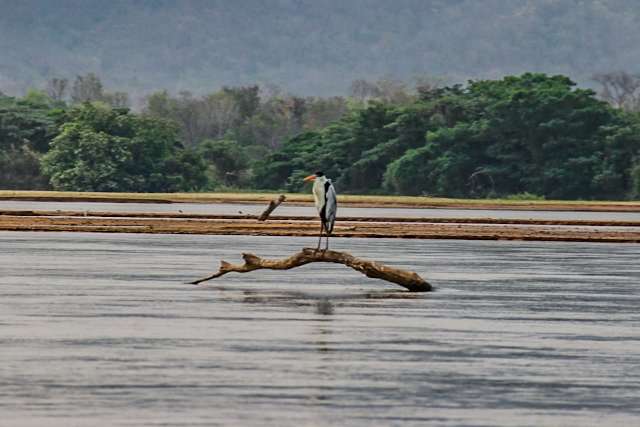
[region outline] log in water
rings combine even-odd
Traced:
[[[374,278],[397,284],[413,292],[426,292],[432,290],[432,286],[416,273],[411,271],[390,267],[378,262],[361,259],[348,253],[330,250],[323,250],[311,248],[304,248],[303,250],[283,259],[273,260],[262,258],[250,253],[242,253],[244,264],[231,264],[222,259],[218,272],[201,279],[190,282],[190,284],[197,284],[220,277],[230,272],[245,273],[261,269],[280,270],[287,270],[314,262],[318,262],[342,264],[362,273],[368,277]]]

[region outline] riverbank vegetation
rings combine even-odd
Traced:
[[[462,198],[634,200],[640,199],[640,116],[631,96],[623,102],[611,95],[616,83],[614,74],[599,76],[604,90],[599,98],[592,90],[578,88],[568,77],[529,73],[496,80],[477,80],[464,85],[442,86],[437,81],[421,80],[413,91],[393,80],[354,81],[349,97],[298,97],[255,86],[228,87],[202,97],[185,92],[174,96],[163,90],[149,96],[140,112],[129,110],[126,93],[106,91],[96,75],[79,76],[72,84],[61,78],[50,81],[46,91],[31,91],[22,98],[0,96],[0,189],[143,192],[194,192],[243,189],[302,191],[302,176],[319,169],[332,178],[341,193],[411,195]]]

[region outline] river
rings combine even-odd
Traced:
[[[315,239],[279,237],[0,232],[0,426],[423,426],[632,426],[640,423],[640,245],[614,244],[375,239],[332,239],[332,248],[416,271],[436,287],[433,293],[413,294],[338,265],[313,264],[285,272],[262,271],[245,274],[231,274],[197,287],[183,283],[215,271],[218,260],[238,261],[240,251],[250,251],[273,258],[287,256],[302,247],[315,244]]]
[[[422,217],[435,218],[497,218],[504,219],[573,220],[640,221],[640,212],[551,211],[537,210],[477,209],[427,208],[383,208],[351,207],[339,206],[339,216],[352,217],[381,217],[418,218]],[[126,203],[94,202],[49,202],[1,200],[0,205],[0,210],[24,210],[110,212],[126,212],[130,213],[151,212],[170,214],[184,213],[189,214],[232,215],[242,214],[247,215],[260,215],[265,209],[268,204],[194,203]],[[313,217],[317,216],[316,210],[312,205],[306,206],[295,206],[283,204],[274,211],[274,215],[308,216]]]

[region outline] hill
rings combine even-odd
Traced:
[[[586,85],[593,73],[619,69],[635,72],[640,61],[640,11],[635,0],[423,0],[239,0],[235,1],[217,0],[112,0],[108,2],[92,0],[0,0],[0,90],[8,94],[20,94],[30,87],[43,87],[46,80],[53,77],[71,77],[89,72],[98,73],[108,87],[138,95],[165,88],[172,92],[190,90],[197,93],[214,90],[224,85],[272,83],[302,95],[323,95],[344,94],[353,80],[360,78],[374,79],[385,75],[407,80],[419,75],[442,76],[453,82],[474,78],[494,78],[530,70],[565,74]]]

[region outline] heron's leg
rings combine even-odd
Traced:
[[[316,250],[320,250],[321,241],[322,237],[322,234],[324,229],[324,225],[322,221],[320,221],[321,223],[321,227],[320,232],[319,239],[318,243],[317,248]]]
[[[326,244],[325,251],[328,250],[329,246],[329,235],[327,232],[326,237]]]

